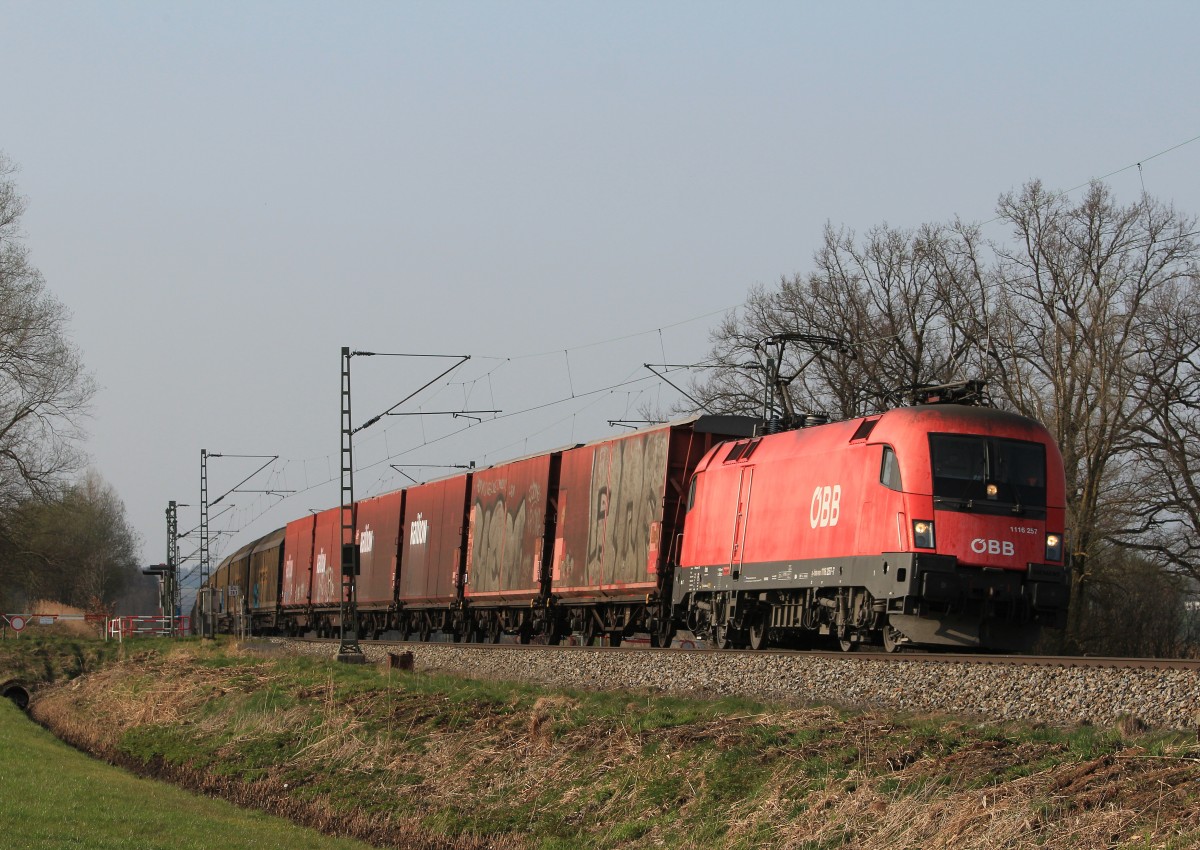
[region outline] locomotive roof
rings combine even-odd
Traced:
[[[878,418],[889,420],[912,420],[954,423],[975,428],[1015,427],[1020,429],[1035,428],[1040,430],[1044,427],[1037,421],[1016,413],[981,406],[949,404],[934,404],[897,408],[885,412]]]
[[[924,439],[924,435],[941,431],[952,433],[981,433],[1047,442],[1053,446],[1053,438],[1039,422],[1019,414],[987,407],[942,403],[895,408],[882,413],[831,422],[762,436],[777,451],[790,452],[803,446],[806,451],[826,451],[842,445],[862,442],[907,443],[915,438]],[[703,469],[720,457],[725,450],[716,445],[699,467]]]

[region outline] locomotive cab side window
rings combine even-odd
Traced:
[[[896,491],[903,491],[900,469],[895,452],[890,446],[884,446],[881,466],[880,481],[884,486]]]

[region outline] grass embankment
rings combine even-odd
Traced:
[[[706,701],[627,693],[555,693],[531,687],[389,671],[308,659],[265,659],[192,644],[162,655],[152,651],[45,695],[35,706],[38,716],[67,738],[154,773],[337,832],[407,847],[611,848],[616,847],[731,848],[942,847],[1200,847],[1200,750],[1193,735],[1143,733],[1124,737],[1116,730],[989,727],[937,719],[900,720],[882,715],[781,707],[734,700]]]
[[[87,672],[97,670],[116,660],[122,651],[121,644],[83,637],[67,637],[31,628],[18,637],[11,635],[0,641],[0,683],[14,678],[31,687],[77,677]]]
[[[8,700],[0,700],[0,846],[17,850],[63,850],[70,847],[91,850],[194,850],[300,847],[316,850],[351,850],[368,846],[353,840],[330,838],[262,813],[240,809],[224,801],[198,796],[173,786],[144,779],[95,760],[63,744],[20,713]]]

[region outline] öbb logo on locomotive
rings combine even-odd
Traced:
[[[810,508],[810,527],[815,528],[821,528],[837,526],[840,515],[840,505],[842,490],[840,485],[826,486],[818,485],[814,490]]]
[[[971,541],[971,551],[977,554],[984,554],[1010,556],[1015,555],[1015,547],[1013,542],[990,539],[976,538]]]
[[[827,642],[848,650],[867,645],[1021,650],[1030,647],[1042,629],[1064,623],[1071,590],[1064,554],[1065,486],[1061,456],[1051,434],[1036,420],[978,405],[922,403],[857,418],[769,432],[757,418],[705,414],[468,471],[357,502],[354,515],[363,559],[356,579],[358,634],[421,639],[611,643],[638,636],[665,647],[677,636],[708,646],[796,647]],[[313,581],[315,574],[340,570],[342,510],[337,506],[254,540],[224,560],[212,577],[215,587],[255,587],[240,598],[255,632],[336,634],[342,614],[338,589]],[[537,498],[494,498],[499,493],[537,493]]]

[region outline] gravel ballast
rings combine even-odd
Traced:
[[[996,720],[1105,725],[1129,716],[1157,728],[1180,729],[1200,727],[1200,669],[1128,669],[1100,666],[1053,666],[1017,662],[988,664],[840,657],[775,653],[758,654],[676,650],[656,651],[521,646],[478,646],[444,643],[364,643],[362,647],[368,661],[385,662],[389,653],[412,652],[415,670],[445,672],[469,677],[529,682],[555,687],[645,691],[702,696],[741,695],[761,699],[923,713],[928,712]],[[269,639],[299,653],[332,656],[337,654],[338,644]]]

